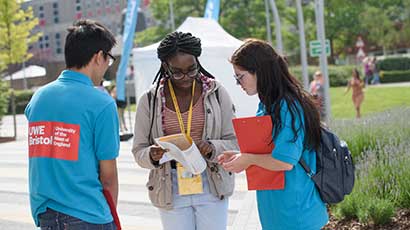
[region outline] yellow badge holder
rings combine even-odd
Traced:
[[[178,191],[179,195],[188,195],[199,194],[203,193],[203,186],[201,174],[195,175],[188,171],[177,161],[177,171],[178,187]],[[185,133],[187,137],[191,144],[193,143],[192,139],[190,135],[192,119],[193,107],[193,103],[195,88],[195,79],[192,87],[192,95],[189,110],[187,124],[187,128],[186,132],[185,132],[185,128],[181,113],[179,107],[172,84],[170,80],[168,80],[168,84],[173,103],[178,119],[180,127],[182,133]]]

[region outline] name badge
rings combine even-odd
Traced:
[[[184,167],[179,163],[177,163],[177,171],[178,187],[179,195],[188,195],[199,194],[203,193],[203,187],[201,174],[197,175],[195,175],[188,171],[186,171]]]

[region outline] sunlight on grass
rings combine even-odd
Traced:
[[[361,109],[362,116],[366,116],[373,113],[378,112],[384,111],[395,107],[404,106],[410,106],[410,87],[370,87],[365,89],[365,97]],[[345,88],[341,87],[340,87],[330,89],[331,99],[332,118],[336,119],[349,118],[355,118],[355,112],[351,97],[352,92],[350,90],[345,96],[344,94]]]

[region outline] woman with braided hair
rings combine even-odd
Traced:
[[[136,113],[135,136],[132,151],[139,166],[150,169],[147,187],[152,204],[158,208],[164,230],[226,230],[227,222],[228,197],[233,193],[234,185],[234,175],[224,170],[217,162],[217,157],[224,151],[238,148],[231,121],[234,116],[234,106],[225,88],[209,73],[202,67],[198,59],[202,51],[200,39],[193,36],[189,33],[174,32],[167,35],[160,44],[157,50],[157,55],[161,62],[160,68],[154,81],[155,85],[140,98]],[[154,138],[178,133],[185,133],[192,138],[207,164],[206,170],[200,175],[187,174],[179,163],[172,161],[159,163],[166,150],[154,144]]]
[[[248,95],[258,95],[260,101],[257,116],[270,115],[272,122],[272,139],[275,145],[274,149],[268,154],[236,153],[228,150],[219,156],[219,161],[226,170],[237,173],[243,171],[251,165],[256,165],[272,171],[285,171],[285,187],[281,190],[261,190],[257,192],[258,213],[263,230],[319,230],[327,223],[328,217],[326,208],[313,181],[303,168],[301,164],[308,165],[312,171],[316,173],[316,151],[320,144],[320,120],[318,110],[310,95],[303,88],[300,82],[290,74],[286,60],[280,55],[266,42],[251,38],[235,51],[231,58],[231,62],[235,73],[234,78]],[[301,158],[305,161],[300,163]]]

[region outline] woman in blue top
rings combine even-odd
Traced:
[[[256,165],[273,171],[280,170],[285,170],[285,188],[281,190],[265,190],[257,191],[257,197],[259,216],[263,230],[320,230],[328,221],[328,216],[326,208],[313,182],[298,163],[302,156],[312,170],[316,171],[316,150],[320,142],[320,122],[319,113],[309,94],[305,92],[300,83],[289,72],[286,60],[276,52],[267,42],[253,39],[247,41],[235,51],[231,58],[236,81],[249,96],[257,94],[260,100],[257,116],[270,115],[272,120],[273,127],[272,134],[275,147],[271,154],[257,154],[226,152],[218,158],[219,162],[226,170],[238,173],[252,165]]]

